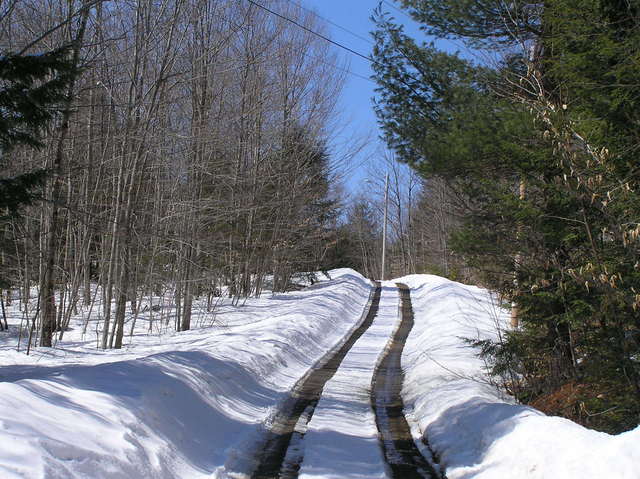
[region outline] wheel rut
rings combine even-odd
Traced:
[[[301,451],[289,450],[301,441],[307,423],[311,420],[313,413],[323,391],[325,385],[335,374],[347,353],[371,325],[378,311],[381,292],[381,285],[377,282],[368,305],[364,319],[341,346],[332,353],[301,380],[275,415],[267,433],[256,468],[251,475],[251,479],[296,478],[302,458]]]
[[[401,317],[400,324],[388,344],[379,363],[373,378],[371,390],[371,401],[376,417],[376,423],[384,456],[394,479],[410,479],[417,478],[440,479],[444,477],[437,472],[434,467],[422,454],[414,442],[408,422],[404,414],[404,406],[401,394],[404,375],[401,365],[401,358],[406,340],[414,324],[414,319],[409,287],[398,282],[401,301],[400,307]]]

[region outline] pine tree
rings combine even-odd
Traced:
[[[640,323],[637,318],[639,279],[638,218],[640,214],[636,160],[639,90],[633,80],[639,76],[638,9],[627,2],[558,0],[539,3],[480,0],[405,0],[401,2],[430,35],[461,40],[471,47],[482,48],[502,57],[495,65],[479,65],[411,40],[386,16],[379,13],[374,65],[381,93],[378,114],[390,145],[425,176],[445,177],[457,190],[466,216],[452,243],[458,254],[482,271],[487,285],[500,292],[517,307],[521,327],[509,333],[505,344],[484,346],[483,351],[493,359],[496,372],[515,371],[509,385],[521,400],[539,405],[570,390],[578,391],[572,402],[554,411],[606,431],[620,431],[637,424],[640,392]]]
[[[13,152],[21,148],[41,148],[43,135],[59,111],[59,107],[65,99],[66,90],[71,78],[72,69],[68,58],[69,48],[61,48],[38,55],[22,55],[6,53],[0,57],[0,136],[0,168],[2,172],[15,171],[12,159]],[[39,189],[43,184],[47,175],[45,167],[0,178],[0,219],[5,220],[20,214],[20,207],[28,205],[40,198]],[[10,285],[5,274],[0,287],[6,288]]]
[[[72,69],[68,59],[68,48],[61,48],[39,55],[26,55],[6,54],[0,57],[0,108],[2,112],[0,119],[0,166],[4,170],[11,161],[11,154],[17,148],[23,146],[37,148],[42,146],[41,136],[59,111],[58,107],[64,100]],[[36,198],[35,189],[43,182],[46,171],[41,168],[33,171],[22,173],[12,177],[0,179],[0,209],[6,214],[14,215],[18,213],[20,206],[29,204]]]

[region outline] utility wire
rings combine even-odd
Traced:
[[[400,13],[410,20],[414,21],[414,20],[409,14],[392,3],[386,0],[382,0],[382,3]]]
[[[289,22],[310,33],[350,53],[367,60],[370,64],[380,65],[380,63],[369,57],[338,42],[332,40],[326,36],[312,30],[298,22],[292,19],[274,11],[260,4],[253,0],[247,0],[247,2],[270,13],[275,16]],[[402,80],[400,81],[415,94],[419,96],[419,94],[413,86]],[[411,65],[413,64],[406,54],[400,50],[401,54],[408,60]],[[416,78],[409,74],[410,79],[417,80]],[[421,74],[423,73],[419,70],[418,70]]]
[[[285,0],[297,7],[308,12],[316,17],[333,26],[351,35],[372,45],[374,45],[373,41],[369,38],[363,36],[346,28],[319,14],[313,10],[293,0]],[[320,62],[351,75],[377,85],[375,81],[370,78],[364,76],[354,72],[347,68],[341,67],[331,63],[322,60],[316,57],[312,57]]]
[[[343,67],[327,61],[323,59],[318,56],[309,54],[305,52],[301,52],[301,54],[310,59],[317,61],[326,65],[336,70],[338,70],[350,75],[377,85],[377,82],[376,82],[370,78],[352,71],[348,68]],[[324,20],[329,22],[329,20],[321,16],[299,4],[291,0],[287,0],[295,5],[300,7],[306,10]],[[229,18],[223,15],[220,16],[228,22],[231,22]],[[299,26],[297,22],[291,22]],[[375,63],[371,58],[370,61]],[[358,34],[352,33],[356,36]],[[323,35],[321,38],[325,39]]]
[[[302,52],[304,56],[320,62],[335,69],[351,75],[358,78],[377,85],[375,81],[370,78],[352,71],[349,69],[324,60],[317,56]],[[270,10],[263,6],[251,0],[246,0],[250,3],[259,7],[271,13],[292,23],[301,28],[333,44],[340,46],[335,42],[325,36],[313,31],[297,22],[283,15]],[[286,0],[295,5],[303,9],[323,20],[357,37],[367,41],[372,44],[374,43],[369,40],[337,24],[296,2],[292,0]],[[352,53],[363,56],[347,47],[341,47]],[[375,61],[367,57],[363,57],[374,64]]]
[[[333,63],[329,62],[323,60],[317,56],[307,54],[303,52],[302,54],[307,57],[320,62],[337,70],[339,70],[358,78],[369,82],[377,85],[377,82],[376,82],[370,78],[364,76],[354,72],[347,68],[339,66]]]
[[[329,38],[311,29],[292,19],[274,11],[258,3],[253,0],[247,0],[247,2],[272,14],[299,27],[308,32],[338,47],[370,62],[371,63],[376,63],[373,59],[363,54]]]
[[[289,2],[321,19],[339,29],[355,37],[372,45],[374,45],[373,41],[369,38],[365,37],[342,26],[323,16],[299,3],[298,3],[293,0],[286,0]]]

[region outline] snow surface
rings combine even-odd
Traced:
[[[80,326],[66,336],[71,340],[51,352],[39,348],[29,357],[4,347],[0,354],[0,361],[14,365],[0,367],[0,478],[53,478],[89,477],[94,478],[187,478],[210,477],[214,472],[224,478],[225,465],[251,446],[252,438],[296,381],[357,323],[368,299],[371,283],[351,270],[332,271],[334,280],[319,284],[305,291],[250,301],[244,308],[230,308],[220,326],[147,338],[140,336],[134,346],[122,351],[96,351],[94,341],[74,342],[74,332],[79,334]]]
[[[531,408],[515,404],[492,386],[483,374],[484,364],[460,338],[484,338],[495,337],[499,328],[504,328],[508,316],[496,307],[496,302],[487,291],[429,275],[412,275],[395,280],[410,285],[415,319],[415,325],[407,341],[402,359],[405,376],[403,397],[414,426],[414,438],[418,439],[424,434],[432,447],[439,455],[448,479],[496,479],[543,478],[584,479],[599,478],[640,479],[640,428],[615,436],[590,430],[563,418],[547,416]]]
[[[229,471],[247,472],[261,433],[280,401],[309,368],[348,334],[360,321],[372,284],[353,270],[332,270],[330,279],[299,292],[248,300],[243,307],[235,307],[223,300],[213,314],[201,309],[194,315],[194,331],[160,334],[170,318],[152,323],[142,314],[128,346],[121,351],[95,349],[97,317],[91,319],[88,335],[82,335],[82,321],[89,313],[82,310],[63,339],[54,349],[36,348],[29,357],[15,350],[16,324],[21,321],[14,302],[10,310],[11,332],[0,334],[0,478],[157,478],[244,477]],[[640,478],[640,428],[615,436],[591,431],[564,419],[546,416],[530,408],[516,405],[490,385],[483,373],[483,364],[461,338],[493,338],[506,319],[488,292],[433,276],[413,275],[396,280],[410,285],[416,322],[401,357],[406,379],[402,394],[416,441],[429,454],[419,440],[425,434],[450,479],[557,478],[569,479]],[[319,478],[356,477],[366,478],[385,477],[382,456],[375,439],[375,424],[368,400],[372,374],[381,352],[398,323],[398,297],[393,282],[384,282],[379,314],[371,328],[359,339],[327,386],[298,449],[304,456],[300,476]]]

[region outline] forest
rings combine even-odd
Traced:
[[[5,54],[0,65],[1,103],[9,114],[0,126],[2,145],[2,302],[21,301],[27,345],[50,346],[64,331],[77,308],[95,308],[102,319],[102,348],[122,347],[125,319],[136,315],[141,297],[170,296],[177,307],[175,330],[189,330],[194,297],[206,297],[209,308],[223,292],[236,300],[261,293],[267,280],[269,291],[288,290],[293,273],[322,270],[346,262],[373,277],[380,272],[379,250],[381,239],[379,205],[365,195],[350,204],[340,190],[341,163],[352,153],[331,151],[329,143],[339,120],[336,105],[346,75],[337,54],[316,34],[325,27],[312,12],[290,3],[283,13],[300,26],[244,1],[208,0],[41,2],[12,1],[3,5],[0,36]],[[392,174],[392,234],[399,239],[402,271],[415,270],[414,248],[407,247],[408,227],[402,223],[418,192],[418,178],[402,171],[389,159]]]
[[[389,177],[386,199],[383,174],[372,172],[370,182],[355,194],[344,190],[349,161],[362,146],[358,138],[343,152],[333,142],[342,120],[338,103],[348,71],[342,58],[323,37],[328,26],[309,9],[290,1],[198,0],[13,0],[0,3],[0,297],[2,309],[16,301],[23,316],[19,334],[23,349],[56,345],[79,309],[98,319],[99,348],[121,348],[129,325],[132,331],[143,303],[166,297],[175,307],[174,331],[191,330],[194,301],[213,309],[222,294],[240,305],[247,297],[294,288],[296,274],[350,266],[370,278],[381,278],[382,214],[386,203],[389,222],[384,279],[414,273],[431,273],[491,289],[511,313],[511,328],[498,340],[468,341],[486,361],[496,382],[523,403],[603,431],[620,432],[636,425],[640,416],[640,198],[637,160],[640,114],[640,5],[624,0],[550,0],[545,2],[482,0],[403,0],[382,3],[374,13],[372,66],[377,87],[376,110],[388,149],[379,159]],[[412,38],[395,16],[409,15],[429,39]],[[444,40],[460,46],[461,53],[441,48]],[[278,4],[278,16],[260,7]],[[9,329],[4,315],[0,329]]]
[[[13,113],[3,126],[3,174],[24,197],[3,197],[3,289],[18,289],[26,317],[31,320],[29,343],[50,346],[55,332],[62,334],[77,303],[92,305],[97,294],[102,296],[102,347],[121,347],[127,302],[134,313],[138,299],[146,294],[170,294],[179,308],[176,330],[189,330],[193,296],[219,296],[223,284],[235,299],[260,293],[267,271],[276,290],[284,289],[292,272],[319,269],[328,235],[336,216],[330,183],[334,174],[325,144],[342,78],[326,65],[336,60],[324,42],[242,1],[176,1],[62,2],[18,1],[3,5],[1,37],[6,54],[2,72],[3,102]],[[312,28],[315,17],[293,7],[288,14]],[[24,104],[12,102],[12,95],[28,93]],[[38,298],[36,310],[29,301],[34,293]]]

